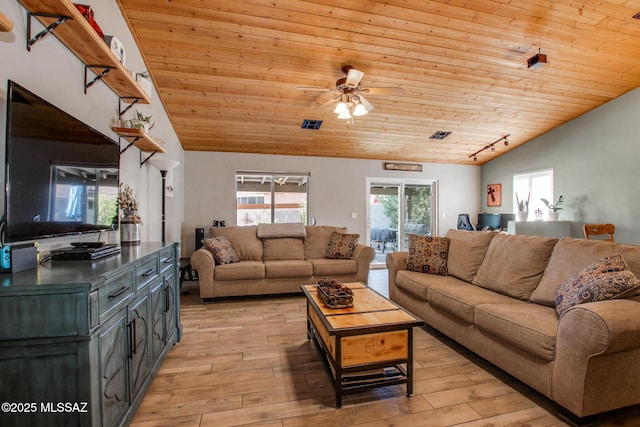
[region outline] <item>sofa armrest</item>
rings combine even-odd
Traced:
[[[357,244],[354,250],[354,255],[353,253],[352,259],[356,260],[357,264],[357,280],[366,284],[368,281],[369,271],[371,262],[375,259],[375,253],[374,249],[368,246],[361,244]]]
[[[637,361],[640,357],[640,301],[632,299],[616,299],[605,301],[583,304],[571,308],[560,320],[557,333],[557,343],[553,382],[553,397],[556,402],[573,413],[581,417],[587,416],[613,408],[626,406],[637,403],[635,396],[640,395],[640,367]]]
[[[399,251],[397,252],[389,252],[386,257],[386,263],[389,277],[388,281],[389,289],[389,293],[390,299],[394,300],[396,288],[396,276],[398,271],[406,269],[406,262],[408,255],[408,251]]]
[[[193,269],[197,270],[199,280],[200,296],[202,299],[214,297],[214,287],[213,282],[215,265],[215,261],[213,255],[208,249],[200,248],[191,255],[190,262]]]

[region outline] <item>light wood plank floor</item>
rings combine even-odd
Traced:
[[[557,415],[552,402],[432,329],[417,328],[415,332],[415,372],[414,395],[407,399],[404,386],[392,386],[365,393],[345,396],[342,409],[336,409],[331,386],[315,348],[306,338],[305,301],[303,296],[230,299],[203,306],[198,296],[197,282],[185,282],[184,289],[191,292],[181,297],[181,310],[184,338],[172,350],[150,388],[132,423],[132,427],[193,426],[229,426],[248,425],[259,427],[325,426],[329,427],[454,426],[474,427],[487,426],[567,426]],[[640,426],[640,406],[603,414],[596,425],[609,426]],[[370,286],[387,294],[387,270],[371,270]]]

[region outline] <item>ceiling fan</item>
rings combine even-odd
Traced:
[[[374,107],[363,95],[363,93],[374,96],[382,95],[393,96],[402,96],[403,90],[399,87],[361,87],[361,83],[364,73],[350,65],[346,65],[341,68],[346,77],[338,79],[335,88],[327,88],[304,86],[297,87],[298,90],[311,91],[332,92],[337,93],[314,108],[317,109],[335,101],[339,101],[333,111],[339,119],[347,119],[351,124],[354,116],[362,116],[372,111]]]

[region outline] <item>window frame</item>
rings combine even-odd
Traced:
[[[263,171],[257,171],[237,170],[235,173],[235,194],[236,198],[235,209],[236,222],[238,226],[250,224],[242,224],[239,218],[239,198],[245,198],[254,197],[258,198],[263,196],[239,196],[237,192],[244,191],[238,188],[241,183],[240,177],[261,177],[264,182],[269,181],[269,201],[265,195],[263,202],[258,204],[269,208],[269,223],[275,223],[277,219],[276,215],[278,203],[277,181],[284,181],[283,186],[290,179],[299,180],[301,185],[305,185],[306,189],[306,195],[302,215],[302,221],[305,225],[309,225],[310,217],[309,218],[310,206],[310,186],[311,176],[310,172],[285,172]],[[283,194],[288,192],[279,192]],[[262,223],[267,221],[258,221]]]

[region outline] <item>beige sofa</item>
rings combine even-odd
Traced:
[[[209,230],[210,237],[226,236],[242,261],[228,264],[217,264],[211,251],[201,248],[191,255],[191,265],[198,273],[201,298],[207,303],[218,297],[291,293],[300,292],[300,285],[314,283],[322,278],[329,277],[346,282],[357,281],[367,283],[370,265],[376,254],[371,247],[356,243],[351,259],[326,258],[327,250],[333,232],[340,234],[348,232],[345,227],[319,226],[288,226],[284,224],[261,225],[255,226],[213,228]]]
[[[574,305],[558,319],[554,294],[557,288],[584,267],[606,256],[619,253],[635,275],[640,278],[640,247],[600,241],[566,238],[558,240],[554,238],[454,230],[450,230],[446,236],[450,238],[447,262],[448,276],[406,270],[408,252],[389,253],[386,259],[389,275],[389,289],[391,299],[422,318],[425,322],[556,402],[560,413],[578,422],[588,420],[596,414],[627,406],[640,404],[640,298],[634,289],[623,298]]]

